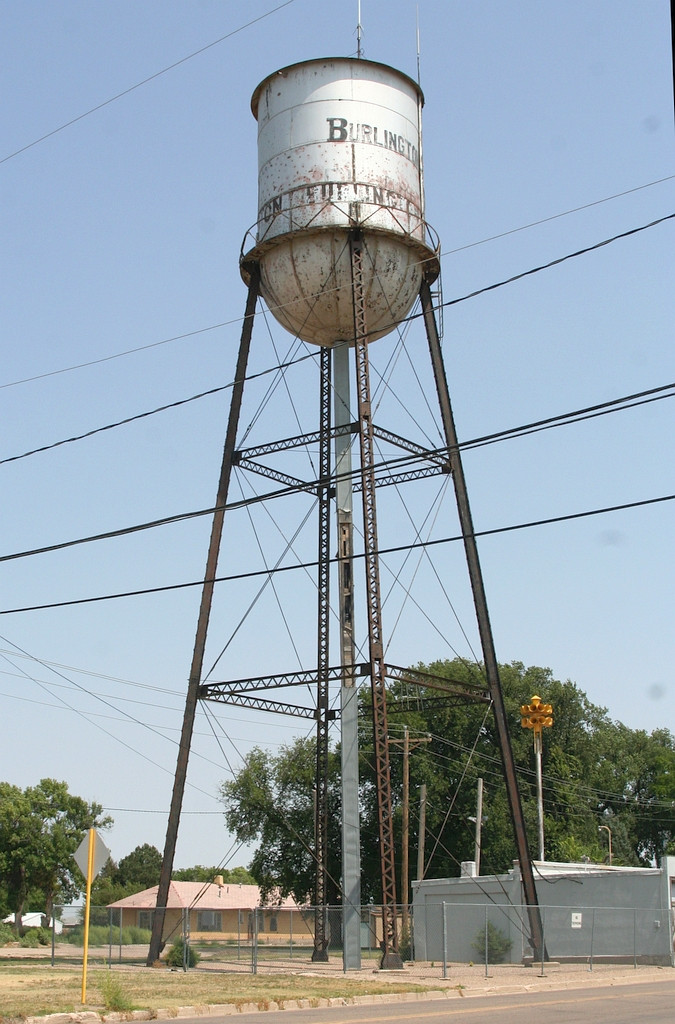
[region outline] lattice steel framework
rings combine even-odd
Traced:
[[[316,724],[316,781],[315,848],[316,866],[314,960],[327,960],[327,933],[328,729],[337,713],[329,709],[329,682],[366,675],[370,676],[377,791],[383,915],[383,969],[402,967],[398,946],[397,909],[391,783],[387,728],[386,680],[390,678],[443,693],[437,700],[487,700],[493,705],[530,924],[531,944],[537,959],[543,954],[543,933],[484,590],[429,284],[423,279],[420,296],[447,447],[431,450],[372,424],[366,301],[364,290],[364,242],[357,230],[350,236],[358,422],[331,426],[331,349],[321,348],[320,431],[235,452],[235,442],[259,282],[259,266],[251,262],[249,294],[238,360],[192,662],[153,931],[148,964],[158,959],[163,915],[159,909],[166,905],[197,700],[202,699],[314,719]],[[257,498],[262,501],[297,492],[312,494],[318,499],[318,629],[316,670],[200,686],[204,650],[231,471],[234,464],[281,482],[283,489]],[[384,663],[376,504],[376,487],[448,472],[452,474],[480,633],[488,686],[457,683]],[[338,516],[338,580],[342,613],[341,666],[329,667],[330,506],[335,481],[331,475],[331,442],[350,433],[359,435],[360,467],[353,489],[362,495],[369,663],[353,665],[352,573],[351,527]],[[319,472],[316,480],[301,480],[256,461],[266,455],[319,442]],[[305,685],[315,683],[316,707],[299,707],[254,692]],[[375,463],[375,438],[386,440],[406,453],[397,460]],[[391,710],[402,710],[408,700],[404,695]]]
[[[178,755],[157,896],[147,963],[150,967],[159,959],[162,943],[162,932],[167,904],[190,751],[218,561],[241,407],[260,281],[259,268],[256,264],[251,271],[245,316],[243,322],[234,383],[222,459],[215,507],[203,584]]]
[[[354,330],[360,452],[367,610],[368,615],[369,651],[380,849],[383,923],[383,952],[381,966],[387,970],[402,967],[398,946],[395,858],[389,754],[387,735],[386,690],[377,532],[374,439],[371,410],[366,309],[363,275],[363,243],[360,233],[355,232],[350,241],[354,319]]]
[[[329,644],[330,586],[330,514],[331,492],[330,482],[331,468],[331,448],[330,444],[332,399],[331,378],[331,350],[325,347],[321,349],[320,396],[319,494],[318,565],[318,615],[316,757],[315,855],[316,861],[315,906],[315,929],[312,961],[328,962],[328,944],[326,911],[327,901],[328,787]]]

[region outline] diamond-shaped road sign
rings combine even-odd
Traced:
[[[92,878],[97,876],[104,866],[110,856],[110,852],[97,832],[93,831],[94,852],[93,861],[93,871]],[[87,833],[73,856],[86,880],[88,873],[89,843],[89,833]]]

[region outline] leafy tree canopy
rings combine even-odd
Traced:
[[[158,884],[162,865],[162,856],[157,848],[147,843],[137,847],[129,854],[120,860],[117,873],[118,880],[125,888],[134,891],[139,891]]]
[[[66,902],[73,900],[83,889],[84,880],[74,860],[74,853],[90,828],[106,829],[113,820],[103,815],[100,804],[87,802],[69,792],[67,783],[45,778],[35,786],[24,790],[7,783],[0,783],[0,899],[6,911],[15,915],[15,919],[20,928],[22,914],[27,910],[42,911],[47,918],[51,917],[55,901]]]
[[[610,720],[606,709],[594,705],[574,682],[556,680],[549,669],[515,663],[499,666],[531,850],[537,851],[537,809],[532,732],[521,728],[520,706],[536,694],[554,707],[554,726],[543,732],[544,822],[547,860],[606,862],[609,850],[604,825],[612,829],[613,864],[650,865],[675,848],[675,738],[666,728],[647,733]],[[484,703],[446,700],[401,680],[388,687],[389,735],[399,739],[407,725],[412,746],[410,757],[410,865],[417,861],[417,791],[423,782],[427,788],[424,858],[426,878],[458,875],[460,862],[474,858],[477,779],[484,778],[481,873],[506,872],[517,854],[501,769],[500,753],[492,713]],[[314,881],[313,838],[313,803],[315,743],[302,738],[273,755],[259,747],[250,752],[237,775],[221,787],[227,825],[240,841],[257,845],[249,869],[265,892],[292,893],[299,902],[312,899]],[[363,902],[380,900],[377,814],[369,687],[361,691],[360,783]],[[339,750],[332,750],[329,762],[329,872],[333,889],[329,902],[339,902],[340,800]],[[456,660],[414,666],[451,681],[483,683],[481,668]],[[394,822],[399,863],[403,779],[401,744],[391,744],[390,755]],[[431,741],[415,745],[414,739],[425,737]]]
[[[222,783],[221,794],[226,806],[226,821],[229,829],[244,843],[260,842],[248,870],[260,886],[263,899],[292,895],[298,903],[311,902],[315,883],[313,848],[314,823],[315,745],[312,740],[300,738],[274,756],[258,747],[250,751],[240,772],[230,781]],[[328,903],[336,903],[339,898],[340,850],[339,793],[339,756],[333,751],[329,758],[329,862]]]

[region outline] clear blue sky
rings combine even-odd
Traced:
[[[122,3],[25,0],[1,6],[0,23],[2,233],[0,244],[2,460],[231,382],[246,294],[237,270],[241,240],[256,217],[256,127],[248,102],[257,82],[285,64],[320,56],[356,53],[356,4],[293,0],[274,12],[274,0]],[[443,299],[455,299],[675,212],[675,156],[668,0],[522,0],[518,3],[420,0],[427,217],[443,241]],[[3,779],[24,787],[47,775],[66,780],[73,792],[104,804],[116,821],[106,840],[117,860],[144,841],[162,848],[200,593],[195,589],[0,616]],[[673,220],[444,310],[444,350],[460,440],[469,439],[673,382]],[[498,658],[550,667],[556,678],[571,679],[614,718],[644,730],[675,726],[673,623],[673,502],[486,537],[480,547]],[[9,554],[210,506],[215,495],[229,396],[228,390],[137,422],[2,465],[1,551]],[[465,453],[465,465],[476,528],[482,531],[673,494],[673,401],[666,400]],[[122,538],[3,563],[1,610],[198,580],[204,571],[209,523],[198,519]],[[433,569],[425,559],[389,560],[383,574],[388,661],[401,665],[479,651],[466,572],[457,544],[436,548]],[[214,707],[220,742],[199,714],[175,864],[218,863],[231,849],[217,797],[219,783],[255,742],[276,746],[307,730],[306,724]],[[211,679],[311,667],[315,659],[315,595],[311,579],[294,572],[267,590],[237,633]],[[396,335],[375,343],[371,353],[376,375],[392,372],[377,417],[389,429],[438,436],[422,393],[429,388],[424,336],[417,325],[406,335],[403,355]],[[302,501],[231,515],[220,567],[223,575],[273,565],[310,507]],[[413,519],[425,537],[456,534],[454,501],[437,480],[381,499],[381,543],[414,541]],[[310,369],[288,375],[289,394],[280,386],[253,424],[270,377],[249,387],[242,422],[252,443],[313,429]],[[416,77],[415,4],[412,0],[362,0],[364,54]],[[219,586],[206,661],[209,669],[242,617],[259,584]],[[272,367],[294,348],[291,337],[261,317],[253,340],[252,371]],[[286,562],[316,556],[311,519]]]

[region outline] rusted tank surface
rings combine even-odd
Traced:
[[[364,238],[368,329],[370,340],[388,333],[409,311],[417,296],[423,272],[432,280],[438,273],[437,251],[425,222],[421,151],[421,123],[422,93],[416,83],[392,67],[360,59],[331,58],[304,62],[280,70],[263,81],[253,93],[252,110],[258,121],[259,205],[253,248],[242,257],[242,275],[247,278],[247,264],[252,258],[260,262],[262,293],[275,317],[291,332],[308,341],[325,346],[352,339],[354,329],[351,293],[350,231],[359,230]]]

